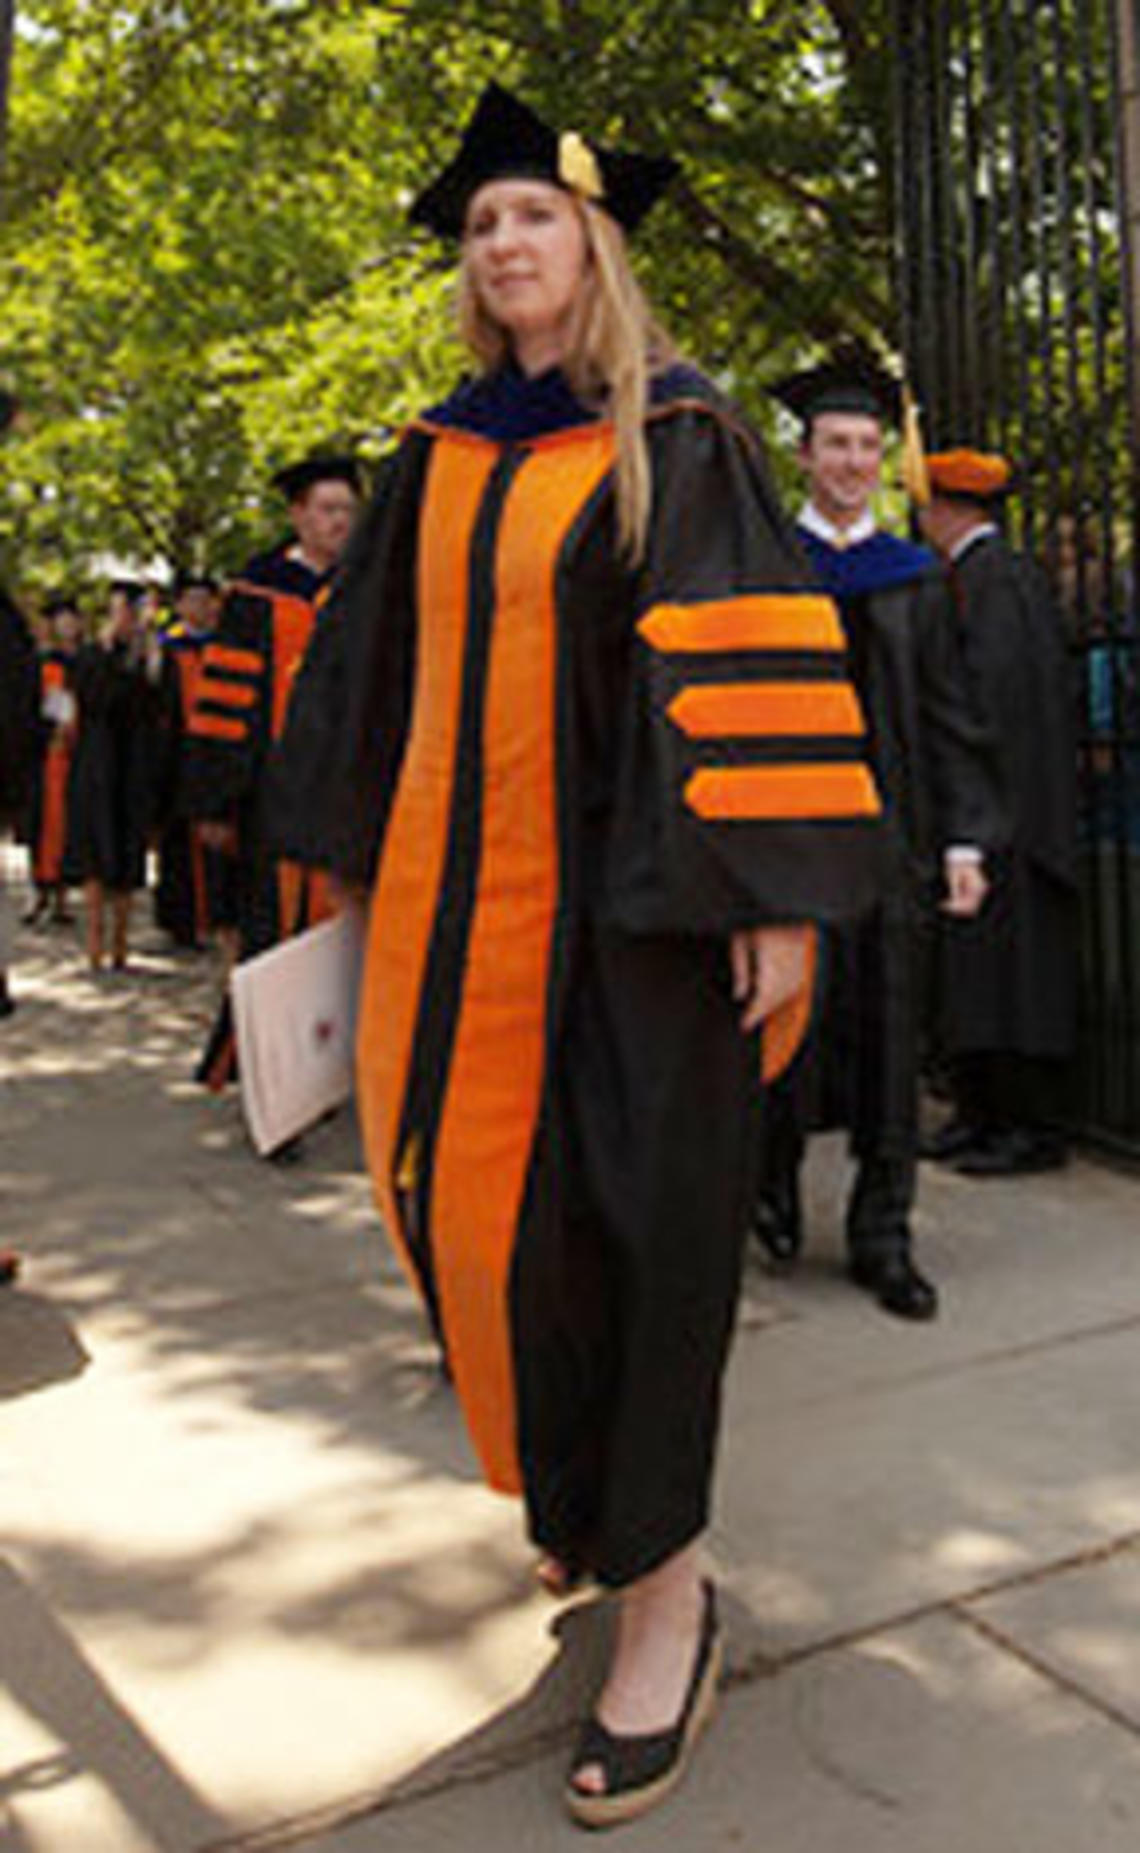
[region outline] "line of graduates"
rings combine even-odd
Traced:
[[[107,613],[89,638],[76,599],[62,596],[49,600],[44,615],[47,637],[39,658],[38,761],[22,830],[30,852],[35,898],[28,922],[69,923],[67,892],[76,885],[83,889],[87,954],[92,971],[102,970],[109,956],[115,970],[126,967],[133,895],[146,883],[147,853],[175,808],[173,766],[180,731],[173,646],[143,620],[144,587],[122,579],[109,587]]]
[[[864,352],[849,348],[773,388],[802,424],[799,457],[809,492],[796,529],[813,576],[835,598],[868,724],[870,754],[885,802],[892,868],[876,908],[826,941],[811,1050],[768,1100],[754,1223],[776,1265],[793,1264],[804,1239],[799,1174],[809,1133],[832,1125],[848,1128],[856,1164],[846,1221],[851,1276],[890,1312],[921,1319],[937,1312],[937,1291],[913,1264],[911,1224],[920,1154],[980,1177],[1064,1163],[1068,1073],[1076,1037],[1075,753],[1062,628],[1043,573],[1008,547],[993,517],[1014,484],[1008,464],[964,450],[930,458],[919,518],[929,548],[883,533],[871,513],[887,428],[901,418],[900,388]],[[290,512],[287,537],[249,562],[220,597],[208,576],[184,577],[160,639],[141,624],[142,587],[116,583],[99,640],[84,645],[74,603],[60,598],[46,608],[50,637],[41,657],[41,754],[29,825],[38,918],[67,919],[67,885],[84,884],[90,965],[103,965],[109,912],[112,965],[125,964],[132,892],[144,882],[147,844],[160,847],[154,918],[179,946],[200,947],[218,933],[230,958],[251,956],[331,911],[326,881],[275,854],[268,832],[266,773],[294,682],[358,512],[361,479],[350,457],[308,458],[272,479]],[[918,1134],[919,1062],[926,1049],[955,1103],[948,1124],[924,1142]],[[235,1075],[232,1024],[224,1001],[198,1068],[199,1079],[216,1088]]]
[[[269,853],[264,832],[262,778],[267,752],[282,728],[290,690],[317,618],[320,603],[355,520],[359,493],[358,467],[349,457],[317,457],[283,470],[272,480],[289,508],[289,532],[276,547],[253,558],[220,595],[209,575],[186,574],[176,583],[173,614],[161,627],[146,619],[147,587],[119,580],[109,588],[108,616],[90,641],[74,598],[49,599],[42,614],[46,634],[39,658],[38,753],[22,821],[36,893],[28,923],[68,923],[67,890],[83,887],[88,960],[92,970],[125,968],[133,893],[145,884],[148,849],[159,852],[154,921],[178,946],[199,950],[216,935],[229,957],[250,955],[330,911],[324,883]],[[234,1072],[228,1013],[223,1007],[200,1070],[202,1078],[218,1086]]]

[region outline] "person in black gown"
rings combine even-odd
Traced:
[[[881,482],[885,430],[900,416],[900,387],[870,356],[846,349],[776,385],[776,395],[801,421],[800,460],[809,494],[798,520],[798,538],[818,584],[833,595],[841,612],[853,678],[866,715],[869,753],[884,801],[890,871],[880,901],[862,919],[827,935],[817,1033],[805,1060],[768,1098],[754,1229],[771,1258],[783,1268],[796,1261],[803,1236],[799,1175],[809,1132],[835,1126],[848,1130],[856,1167],[844,1221],[850,1277],[888,1313],[921,1321],[937,1314],[937,1289],[913,1261],[911,1216],[916,1189],[923,948],[940,905],[962,915],[975,913],[985,898],[984,856],[1001,831],[989,741],[968,697],[946,582],[931,552],[881,530],[871,507]]]
[[[1000,508],[1014,485],[1012,466],[1002,457],[960,448],[927,459],[932,497],[918,517],[924,534],[946,563],[971,692],[994,738],[1011,829],[993,868],[992,894],[976,919],[942,918],[937,935],[934,1046],[950,1081],[955,1111],[930,1142],[929,1155],[977,1178],[1054,1169],[1066,1161],[1066,1124],[1077,1027],[1078,918],[1076,749],[1072,677],[1062,618],[1045,574],[1033,560],[1011,548],[1000,529]]]
[[[599,150],[575,131],[557,132],[497,86],[488,87],[454,159],[416,204],[417,218],[461,248],[460,320],[479,372],[410,426],[386,469],[296,683],[277,769],[278,836],[285,851],[371,893],[358,1053],[358,1105],[382,1218],[434,1322],[484,1474],[495,1489],[520,1494],[551,1586],[589,1576],[617,1595],[616,1657],[571,1765],[564,1798],[574,1820],[599,1827],[638,1815],[674,1786],[712,1702],[721,1643],[714,1596],[701,1568],[724,1371],[739,1289],[759,1081],[789,1058],[807,1024],[815,923],[867,903],[878,884],[879,811],[833,602],[811,587],[752,431],[697,369],[678,360],[635,285],[623,242],[672,175],[673,161]]]

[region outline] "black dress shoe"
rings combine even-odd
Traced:
[[[956,1116],[948,1120],[935,1131],[921,1137],[918,1144],[919,1155],[922,1159],[943,1163],[953,1160],[982,1143],[985,1136],[982,1128]]]
[[[954,1169],[961,1175],[980,1178],[1034,1174],[1063,1168],[1068,1162],[1068,1146],[1059,1135],[1022,1128],[1015,1128],[1005,1133],[992,1135],[978,1145],[963,1152],[954,1162]]]
[[[802,1211],[797,1177],[778,1185],[766,1184],[758,1191],[753,1208],[752,1229],[770,1264],[776,1271],[787,1271],[794,1266],[801,1252],[803,1236]]]
[[[899,1254],[880,1258],[854,1256],[849,1265],[850,1278],[859,1286],[873,1295],[883,1309],[899,1317],[917,1321],[927,1321],[936,1317],[939,1303],[937,1289],[914,1265],[908,1256]]]

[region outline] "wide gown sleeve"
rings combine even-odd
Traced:
[[[848,676],[842,627],[833,601],[812,587],[793,534],[773,495],[757,438],[721,409],[696,406],[661,416],[651,428],[654,503],[647,557],[639,579],[631,675],[606,884],[606,912],[626,930],[721,933],[769,922],[822,921],[855,915],[875,899],[880,875],[880,802],[865,754],[863,715]]]
[[[188,725],[181,773],[180,808],[197,819],[228,822],[248,797],[258,774],[268,732],[269,670],[271,615],[269,599],[243,587],[227,594],[216,635],[206,645],[197,695]]]

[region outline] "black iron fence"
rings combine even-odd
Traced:
[[[1080,747],[1083,894],[1081,1115],[1087,1131],[1140,1155],[1140,424],[1130,218],[1140,222],[1140,140],[1133,142],[1128,98],[1136,91],[1137,0],[895,0],[895,189],[900,255],[897,285],[904,348],[932,446],[966,442],[1002,450],[1018,462],[1023,488],[1011,513],[1015,541],[1045,561],[1070,625]]]

